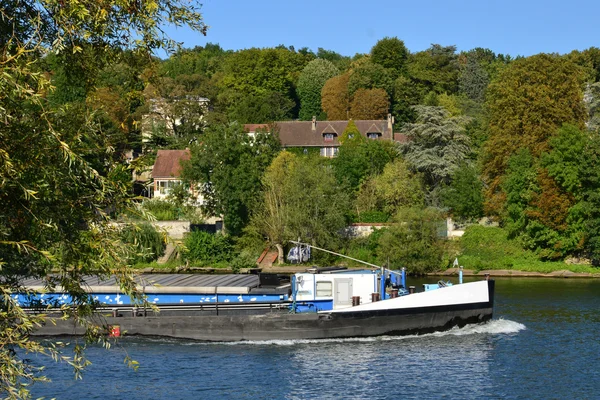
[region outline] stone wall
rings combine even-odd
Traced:
[[[156,229],[160,231],[166,231],[169,237],[173,239],[182,239],[186,233],[190,232],[190,221],[179,221],[175,220],[173,221],[155,221],[151,222]]]

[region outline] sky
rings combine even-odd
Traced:
[[[459,51],[482,47],[491,49],[496,53],[527,56],[543,52],[564,54],[574,50],[583,50],[592,46],[600,47],[600,0],[503,0],[459,0],[447,1],[415,0],[411,1],[387,0],[201,0],[204,21],[210,27],[206,36],[180,28],[167,30],[172,38],[183,43],[183,47],[203,46],[207,43],[219,44],[225,50],[236,50],[254,47],[274,47],[281,44],[299,49],[305,46],[316,52],[319,47],[349,56],[359,53],[368,53],[377,40],[387,37],[397,37],[403,41],[410,52],[425,50],[432,44],[455,45]]]

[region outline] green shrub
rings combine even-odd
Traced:
[[[164,238],[150,223],[141,223],[139,224],[133,224],[125,226],[121,231],[121,240],[125,243],[133,245],[129,259],[132,263],[151,262],[163,255],[166,245]]]
[[[150,200],[145,200],[142,205],[145,210],[149,213],[153,215],[158,221],[173,220],[177,220],[179,216],[180,212],[179,208],[170,202],[156,199]]]
[[[423,209],[417,208],[400,208],[394,219],[394,224],[383,231],[379,238],[377,251],[379,262],[388,264],[391,269],[398,269],[404,266],[410,274],[423,274],[437,270],[441,267],[445,249],[444,243],[438,234],[438,228],[442,217],[438,210],[430,208]]]
[[[233,257],[234,248],[230,238],[220,233],[214,234],[202,231],[194,231],[187,235],[185,242],[186,249],[184,256],[187,260],[200,262],[204,264],[210,264],[230,261]]]
[[[231,268],[233,273],[238,273],[241,269],[252,268],[256,268],[256,257],[254,257],[248,252],[242,252],[230,262]]]

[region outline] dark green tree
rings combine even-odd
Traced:
[[[351,120],[340,139],[342,143],[339,150],[337,157],[332,160],[332,164],[335,175],[340,183],[348,186],[352,192],[357,191],[360,185],[368,176],[381,173],[386,164],[395,159],[395,150],[391,142],[369,140],[362,136],[353,121]]]
[[[410,55],[407,65],[408,75],[413,81],[426,88],[426,92],[433,91],[437,93],[445,93],[452,94],[457,92],[458,86],[458,75],[459,71],[455,46],[442,46],[434,43],[429,49]]]
[[[410,274],[423,274],[439,269],[442,265],[444,246],[443,240],[439,235],[440,228],[446,222],[437,210],[430,208],[425,209],[419,208],[402,208],[394,218],[394,224],[383,232],[379,239],[379,246],[377,251],[378,261],[393,269],[398,269],[405,267]]]
[[[414,170],[423,174],[430,196],[430,204],[438,206],[439,192],[442,185],[449,183],[452,175],[460,165],[469,159],[471,151],[469,140],[465,133],[466,118],[450,117],[449,112],[442,107],[416,106],[417,122],[412,124],[406,124],[404,133],[408,136],[407,142],[399,144],[399,149]]]
[[[351,71],[348,83],[348,92],[351,98],[352,98],[357,90],[362,89],[384,89],[388,96],[392,93],[393,81],[392,74],[381,65],[372,62],[367,58],[362,59],[362,60],[355,62],[351,70]]]
[[[405,72],[405,66],[409,53],[402,40],[401,40],[396,37],[385,37],[377,42],[371,50],[371,61],[393,71],[393,76],[396,77]]]
[[[243,130],[243,126],[237,123],[233,123],[226,125],[221,125],[210,128],[203,134],[202,140],[198,145],[191,147],[191,161],[185,164],[182,176],[190,185],[195,184],[204,197],[206,202],[203,207],[206,215],[223,215],[226,232],[235,236],[240,235],[244,227],[249,221],[250,211],[261,191],[261,178],[264,172],[280,149],[280,144],[276,135],[270,132],[257,132],[253,138]]]
[[[483,186],[477,169],[472,165],[465,162],[456,169],[451,178],[451,183],[442,190],[442,202],[445,207],[449,208],[453,216],[461,220],[475,220],[483,216]]]
[[[292,119],[294,110],[296,106],[295,102],[285,95],[277,92],[267,92],[262,94],[240,95],[239,101],[235,102],[228,110],[228,118],[232,121],[236,121],[241,124],[252,124],[269,123],[277,121],[283,121]]]

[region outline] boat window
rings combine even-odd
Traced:
[[[316,296],[319,297],[328,297],[332,296],[332,282],[324,281],[318,281],[316,284]]]

